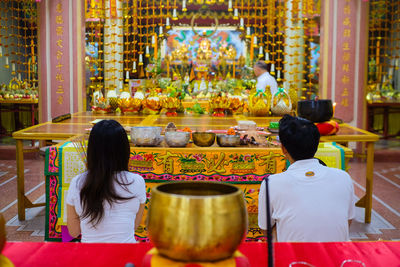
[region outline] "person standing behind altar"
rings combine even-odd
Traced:
[[[274,96],[276,92],[277,94],[278,88],[277,82],[275,79],[271,74],[270,76],[268,64],[264,61],[260,61],[256,62],[253,69],[255,74],[257,78],[257,82],[256,87],[257,93],[264,93],[267,87],[268,85],[269,87],[271,92],[271,96]]]
[[[128,165],[130,154],[130,147],[126,132],[119,122],[112,120],[103,120],[93,126],[90,133],[87,151],[87,167],[88,171],[73,178],[70,184],[66,200],[67,206],[67,226],[71,236],[76,237],[82,233],[82,242],[95,243],[136,243],[134,233],[141,221],[144,209],[144,204],[146,200],[146,191],[144,179],[139,175],[128,172]]]
[[[318,147],[320,135],[316,126],[311,121],[286,115],[280,120],[279,135],[282,151],[286,158],[291,164],[285,172],[268,176],[271,219],[271,225],[276,224],[277,242],[338,242],[349,241],[349,226],[355,215],[355,198],[352,180],[348,173],[342,170],[323,166],[314,156]],[[266,219],[266,181],[262,181],[259,193],[259,204],[258,223],[260,228],[265,230],[267,226]]]

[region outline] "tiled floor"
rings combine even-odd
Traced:
[[[352,240],[400,240],[400,141],[396,140],[392,141],[379,141],[376,145],[374,176],[374,188],[372,221],[369,225],[364,223],[364,209],[357,208],[356,217],[350,229],[350,233]],[[45,207],[40,207],[27,210],[26,221],[20,222],[17,218],[16,191],[16,160],[0,160],[0,210],[4,215],[7,222],[7,238],[11,241],[44,241],[45,215]],[[45,195],[45,183],[43,171],[44,167],[44,159],[38,155],[33,159],[29,160],[25,160],[25,175],[26,179],[25,189],[30,200],[34,202],[43,202]],[[353,159],[350,164],[350,168],[349,172],[354,181],[356,194],[360,199],[365,191],[365,162],[360,159]],[[0,146],[0,154],[3,151]]]

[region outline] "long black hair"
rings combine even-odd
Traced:
[[[123,180],[117,179],[117,173],[128,170],[128,165],[130,153],[130,147],[126,132],[119,122],[112,120],[103,120],[93,126],[90,133],[87,151],[87,175],[80,192],[80,196],[83,212],[80,218],[89,218],[91,223],[95,226],[101,221],[104,215],[104,203],[107,202],[111,205],[115,202],[131,199],[118,196],[114,185],[114,181],[127,190],[128,182]]]

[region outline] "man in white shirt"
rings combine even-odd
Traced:
[[[258,93],[264,93],[268,85],[269,87],[271,92],[271,96],[274,96],[275,94],[278,90],[278,86],[276,81],[274,77],[269,74],[269,70],[268,65],[265,61],[260,61],[256,62],[253,69],[257,79],[256,89]]]
[[[311,121],[286,115],[280,120],[279,133],[282,151],[291,164],[285,172],[269,176],[269,188],[270,208],[272,225],[276,224],[277,242],[336,242],[349,241],[349,226],[355,215],[355,198],[352,180],[348,173],[338,169],[322,166],[314,156],[318,147],[320,135],[316,126]],[[259,195],[259,206],[258,223],[260,228],[265,230],[267,226],[266,219],[266,181],[262,181]]]

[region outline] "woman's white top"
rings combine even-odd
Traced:
[[[89,222],[90,218],[85,218],[80,220],[80,224],[82,237],[81,241],[88,243],[136,243],[134,235],[135,218],[141,204],[145,203],[146,199],[146,191],[144,179],[139,175],[124,171],[118,174],[118,180],[128,184],[126,187],[129,191],[125,189],[116,182],[114,184],[116,193],[120,196],[125,197],[134,197],[125,201],[114,202],[111,206],[106,200],[103,204],[104,206],[104,215],[101,221],[95,227]],[[87,174],[86,172],[73,178],[70,184],[66,201],[68,205],[74,206],[78,215],[81,216],[83,212],[80,199],[80,192]]]

